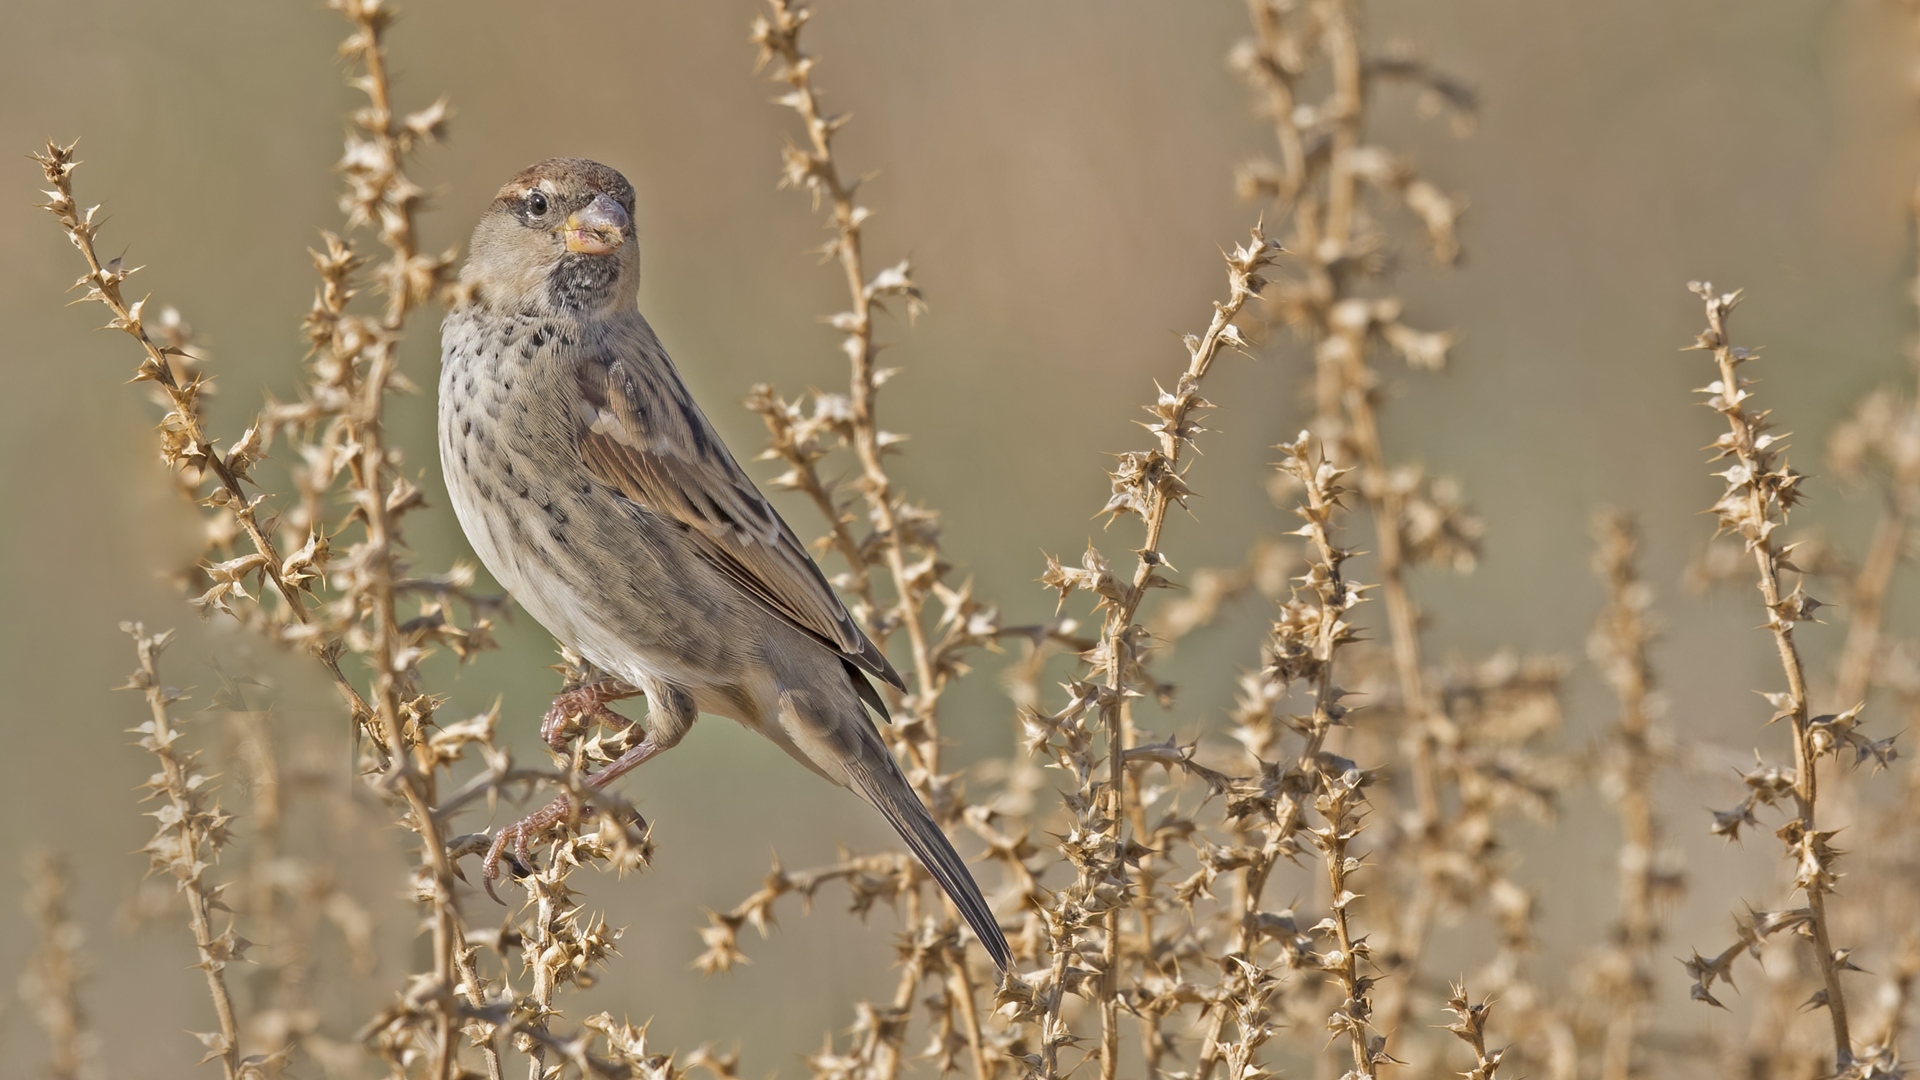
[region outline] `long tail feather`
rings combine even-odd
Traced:
[[[875,760],[864,754],[847,764],[855,790],[879,810],[948,895],[1002,971],[1008,970],[1012,961],[1011,949],[970,871],[883,747]]]

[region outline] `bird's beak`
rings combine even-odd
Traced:
[[[630,223],[629,215],[619,203],[606,194],[599,194],[589,205],[569,216],[563,228],[566,246],[570,252],[604,256],[613,252],[624,242],[626,230]]]

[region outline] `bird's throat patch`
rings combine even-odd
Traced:
[[[565,310],[580,310],[602,306],[610,299],[619,277],[619,261],[614,257],[575,253],[569,253],[561,258],[549,273],[547,284],[549,298],[555,307]]]

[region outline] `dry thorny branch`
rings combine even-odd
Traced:
[[[1740,294],[1715,292],[1710,284],[1695,282],[1690,287],[1705,302],[1707,325],[1692,348],[1710,353],[1717,377],[1704,388],[1708,406],[1725,417],[1729,430],[1714,442],[1715,461],[1727,461],[1725,491],[1713,507],[1720,531],[1738,536],[1755,561],[1767,629],[1773,638],[1788,687],[1764,695],[1774,711],[1768,724],[1787,719],[1793,765],[1769,765],[1757,756],[1755,768],[1742,776],[1748,793],[1741,806],[1714,814],[1714,831],[1734,839],[1743,826],[1757,826],[1756,808],[1781,804],[1789,818],[1777,831],[1803,903],[1798,907],[1749,913],[1737,922],[1737,944],[1709,959],[1696,954],[1687,963],[1695,998],[1715,1006],[1714,983],[1730,978],[1733,962],[1774,934],[1789,931],[1806,941],[1821,985],[1807,1001],[1807,1007],[1824,1009],[1831,1023],[1834,1067],[1843,1076],[1882,1075],[1876,1055],[1856,1056],[1842,974],[1857,969],[1849,960],[1852,949],[1835,946],[1826,898],[1837,889],[1839,851],[1830,844],[1833,832],[1818,828],[1819,760],[1828,755],[1883,767],[1897,757],[1893,736],[1871,740],[1860,729],[1861,702],[1834,714],[1813,715],[1807,671],[1793,633],[1798,624],[1811,622],[1820,604],[1797,582],[1790,593],[1784,590],[1785,575],[1799,573],[1789,546],[1774,536],[1803,495],[1802,475],[1786,463],[1782,436],[1775,434],[1767,412],[1751,409],[1749,383],[1739,371],[1759,354],[1732,342],[1727,325]]]
[[[79,995],[79,986],[89,973],[82,951],[85,934],[70,912],[67,900],[69,878],[64,859],[44,851],[34,853],[27,867],[27,907],[42,937],[40,948],[20,978],[19,991],[47,1035],[52,1052],[46,1071],[57,1080],[94,1080],[101,1075],[99,1034],[91,1029]]]
[[[1631,516],[1613,511],[1598,518],[1595,531],[1599,546],[1595,566],[1608,587],[1608,602],[1589,640],[1589,654],[1619,701],[1619,718],[1598,748],[1602,792],[1613,802],[1621,822],[1620,915],[1607,944],[1590,956],[1584,975],[1587,990],[1605,1015],[1601,1023],[1601,1080],[1628,1080],[1641,1069],[1655,981],[1655,948],[1662,938],[1662,911],[1673,903],[1681,888],[1681,877],[1662,845],[1661,827],[1655,809],[1655,787],[1672,738],[1658,723],[1665,703],[1656,690],[1649,651],[1657,629],[1652,609],[1652,590],[1639,575],[1639,529]]]

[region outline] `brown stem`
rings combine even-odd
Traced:
[[[1617,949],[1624,962],[1623,984],[1610,995],[1602,1047],[1601,1080],[1629,1080],[1634,1075],[1636,1048],[1643,1023],[1653,950],[1660,937],[1654,874],[1658,838],[1651,789],[1658,762],[1651,736],[1653,717],[1651,674],[1647,653],[1651,630],[1646,621],[1644,590],[1635,566],[1639,530],[1626,514],[1609,514],[1599,520],[1596,530],[1600,548],[1597,566],[1609,590],[1609,602],[1595,630],[1591,652],[1621,704],[1606,774],[1617,791],[1614,801],[1622,830],[1620,909]]]
[[[220,1059],[226,1080],[237,1080],[241,1073],[240,1028],[224,973],[229,953],[233,951],[212,928],[212,890],[202,879],[207,860],[218,855],[208,828],[219,811],[208,811],[196,790],[197,782],[189,780],[188,764],[173,747],[180,734],[174,729],[169,705],[179,696],[161,681],[157,656],[171,638],[171,632],[149,637],[137,623],[123,626],[134,637],[140,665],[130,685],[143,691],[150,715],[143,743],[158,760],[163,770],[154,785],[168,798],[171,828],[178,836],[177,851],[166,853],[153,849],[157,862],[164,861],[179,879],[188,907],[190,928],[219,1026],[217,1045],[210,1043],[211,1056]]]
[[[1846,1002],[1830,934],[1824,896],[1830,887],[1824,879],[1830,871],[1816,824],[1818,790],[1816,753],[1810,735],[1809,694],[1803,665],[1793,637],[1793,615],[1783,600],[1778,574],[1783,555],[1770,536],[1778,520],[1784,520],[1783,492],[1791,492],[1794,479],[1783,467],[1776,473],[1775,454],[1761,438],[1760,424],[1742,406],[1745,390],[1736,368],[1753,354],[1732,347],[1726,320],[1739,295],[1714,296],[1709,285],[1696,287],[1705,301],[1709,328],[1697,347],[1710,349],[1720,378],[1713,406],[1727,418],[1731,437],[1721,443],[1723,452],[1737,460],[1746,477],[1744,484],[1736,482],[1722,502],[1722,521],[1735,521],[1753,554],[1768,624],[1788,685],[1786,709],[1793,733],[1795,772],[1793,791],[1797,828],[1786,835],[1791,859],[1799,846],[1807,849],[1818,866],[1801,874],[1811,918],[1809,928],[1815,963],[1823,982],[1838,1068],[1844,1069],[1853,1059]],[[1744,507],[1728,504],[1743,497]]]
[[[455,997],[459,957],[465,949],[455,875],[440,817],[435,812],[438,756],[408,724],[409,700],[415,696],[415,669],[402,655],[409,645],[399,628],[396,582],[401,578],[396,551],[400,543],[392,462],[384,427],[384,409],[396,372],[395,344],[413,310],[430,295],[447,261],[421,259],[413,217],[418,195],[404,172],[404,159],[414,138],[398,121],[392,106],[382,38],[391,14],[366,0],[334,0],[333,6],[355,27],[347,47],[366,72],[356,83],[368,96],[370,106],[355,116],[377,154],[376,162],[356,165],[368,187],[354,191],[359,213],[376,202],[379,235],[391,254],[379,274],[388,301],[376,335],[359,333],[343,338],[345,290],[328,290],[334,306],[323,325],[334,330],[328,343],[350,394],[343,413],[344,441],[350,448],[348,495],[365,528],[354,585],[356,608],[369,623],[375,717],[392,752],[383,784],[399,793],[407,808],[407,822],[419,836],[422,862],[428,871],[425,901],[430,911],[434,980],[432,1077],[448,1080],[457,1074],[458,1028]],[[366,371],[354,381],[364,358]]]
[[[79,997],[79,984],[85,973],[79,952],[81,932],[68,910],[67,899],[69,880],[64,857],[43,850],[32,852],[27,870],[27,907],[40,933],[40,947],[21,978],[20,993],[47,1034],[51,1054],[47,1072],[57,1080],[83,1080],[98,1074],[95,1049],[96,1035],[91,1031]]]
[[[1318,561],[1313,578],[1323,612],[1314,651],[1318,664],[1313,691],[1314,705],[1308,739],[1295,768],[1316,777],[1322,790],[1321,812],[1327,823],[1322,842],[1331,896],[1332,918],[1341,960],[1335,972],[1347,997],[1342,1010],[1356,1072],[1365,1077],[1376,1077],[1376,1058],[1368,1039],[1370,1006],[1348,914],[1349,839],[1360,827],[1359,813],[1349,807],[1358,796],[1358,788],[1339,785],[1318,758],[1326,733],[1341,719],[1336,711],[1335,655],[1340,645],[1350,639],[1339,617],[1353,598],[1339,568],[1346,554],[1333,545],[1329,531],[1335,501],[1329,489],[1338,474],[1325,475],[1330,467],[1321,466],[1316,475],[1308,474],[1303,445],[1297,471],[1305,485],[1307,505],[1304,509]],[[1298,800],[1289,798],[1290,822],[1298,820]]]
[[[1339,723],[1344,711],[1338,704],[1334,655],[1351,637],[1339,614],[1358,601],[1358,592],[1346,581],[1340,569],[1348,555],[1333,543],[1330,525],[1342,490],[1336,486],[1344,471],[1310,458],[1305,437],[1281,448],[1290,454],[1283,466],[1305,485],[1305,504],[1299,508],[1316,562],[1305,579],[1324,613],[1310,651],[1316,662],[1311,689],[1314,704],[1300,752],[1293,762],[1291,776],[1302,778],[1321,776],[1319,758],[1330,730]],[[1237,925],[1234,952],[1249,956],[1260,938],[1258,918],[1266,882],[1300,826],[1305,807],[1304,792],[1290,790],[1282,793],[1261,851],[1243,871],[1236,895]],[[1227,1018],[1224,1009],[1214,1010],[1195,1071],[1198,1077],[1207,1078],[1224,1053],[1221,1037]],[[1355,1030],[1357,1062],[1371,1077],[1373,1065],[1364,1045],[1364,1032]],[[1351,960],[1350,941],[1342,939],[1342,952]],[[1342,890],[1337,884],[1331,895],[1338,897]],[[1345,912],[1338,914],[1344,927]]]
[[[466,990],[466,1008],[479,1011],[485,1005],[481,977],[474,959],[474,950],[468,949],[461,952],[455,959],[460,979]],[[505,1080],[498,1043],[496,1025],[486,1024],[487,1036],[481,1044],[482,1055],[487,1067],[488,1080]]]
[[[796,439],[790,418],[769,387],[757,385],[747,402],[748,407],[761,414],[772,438],[773,451],[790,466],[789,486],[807,496],[828,527],[830,542],[853,576],[847,591],[852,592],[870,613],[875,604],[867,561],[828,485],[820,477],[814,457]]]
[[[1228,298],[1218,302],[1205,333],[1189,342],[1189,363],[1172,393],[1166,393],[1156,408],[1158,447],[1143,466],[1139,486],[1146,489],[1144,500],[1129,496],[1131,507],[1143,517],[1145,533],[1131,582],[1109,600],[1098,652],[1106,669],[1099,672],[1108,691],[1101,696],[1100,714],[1108,748],[1106,807],[1117,829],[1127,818],[1124,778],[1126,739],[1121,704],[1133,673],[1138,610],[1165,562],[1159,548],[1169,509],[1185,495],[1179,467],[1183,449],[1191,437],[1193,415],[1206,406],[1197,391],[1218,355],[1226,345],[1240,346],[1242,340],[1232,321],[1266,283],[1258,274],[1282,250],[1254,226],[1251,243],[1228,254]],[[1117,1068],[1118,907],[1105,915],[1106,943],[1102,954],[1108,964],[1102,994],[1102,1069]],[[1060,994],[1049,1001],[1050,1026],[1057,1022]],[[1123,830],[1115,839],[1123,851],[1127,842]],[[1124,858],[1115,870],[1125,878]]]
[[[964,1032],[966,1036],[973,1065],[975,1080],[993,1080],[995,1073],[986,1059],[980,1015],[975,998],[976,990],[963,954],[954,957],[948,966],[953,983],[952,992],[959,1001]]]
[[[1409,762],[1415,814],[1410,829],[1418,845],[1444,827],[1439,800],[1440,778],[1434,751],[1437,723],[1424,681],[1417,608],[1406,582],[1407,563],[1401,530],[1405,502],[1391,481],[1378,421],[1376,376],[1367,363],[1369,327],[1336,324],[1333,311],[1353,294],[1350,281],[1359,253],[1354,250],[1361,181],[1353,166],[1353,151],[1363,143],[1366,114],[1366,85],[1357,12],[1347,0],[1319,5],[1325,24],[1325,48],[1333,74],[1334,92],[1329,107],[1335,116],[1324,209],[1303,204],[1295,218],[1313,232],[1315,258],[1309,263],[1315,277],[1314,329],[1320,348],[1318,394],[1323,426],[1344,427],[1344,438],[1329,440],[1338,463],[1348,454],[1362,466],[1361,492],[1372,516],[1378,578],[1386,610],[1393,663],[1407,721],[1404,748]],[[1407,1021],[1426,937],[1430,905],[1417,896],[1406,907],[1395,942],[1393,991],[1381,1019],[1381,1029],[1393,1033]],[[1421,860],[1420,894],[1434,890],[1427,859]],[[1298,136],[1288,117],[1276,121],[1281,130]]]
[[[1058,1049],[1069,1037],[1061,1017],[1061,1010],[1066,993],[1065,981],[1068,964],[1072,954],[1072,942],[1064,928],[1049,918],[1048,935],[1052,960],[1047,987],[1048,996],[1041,1026],[1043,1068],[1039,1071],[1043,1080],[1057,1080],[1062,1075],[1059,1070]]]
[[[811,457],[781,428],[789,422],[775,401],[760,407],[779,453],[789,463],[791,484],[808,497],[827,521],[832,542],[853,574],[853,590],[865,606],[869,633],[884,651],[895,630],[904,630],[910,655],[909,692],[902,704],[914,721],[889,729],[889,741],[898,744],[924,797],[933,795],[940,784],[942,743],[937,726],[937,703],[951,675],[940,663],[926,624],[926,605],[937,579],[938,550],[909,532],[909,513],[884,465],[888,437],[879,426],[877,396],[884,374],[875,367],[880,347],[874,339],[874,315],[883,297],[902,296],[911,313],[920,301],[906,265],[871,277],[865,269],[862,224],[868,212],[854,201],[859,181],[847,182],[834,152],[833,137],[846,118],[824,115],[811,76],[814,62],[799,46],[798,34],[810,14],[799,0],[769,0],[767,14],[755,22],[753,38],[761,47],[761,62],[779,61],[773,77],[790,88],[781,101],[796,111],[806,133],[806,146],[787,149],[787,181],[827,200],[833,238],[826,249],[842,270],[850,307],[832,320],[844,335],[843,348],[849,361],[848,416],[836,429],[859,464],[859,487],[892,590],[893,610],[882,612],[876,600],[866,547],[854,538],[829,487],[821,481]],[[977,1074],[989,1075],[969,979],[961,978],[969,995],[962,1011]],[[909,965],[912,982],[902,986],[902,1029],[921,975]],[[888,1074],[899,1068],[897,1045],[885,1063]],[[918,888],[907,899],[918,912]],[[949,808],[930,798],[936,815]],[[925,878],[916,868],[910,871],[917,883]]]
[[[853,200],[857,184],[844,181],[831,141],[845,117],[824,116],[810,77],[814,61],[799,49],[798,34],[810,14],[797,0],[769,0],[769,13],[755,23],[754,40],[762,47],[762,61],[779,60],[774,77],[791,88],[782,101],[799,113],[809,146],[788,149],[788,182],[807,186],[816,198],[827,197],[834,238],[827,248],[841,266],[851,308],[833,320],[845,335],[843,346],[850,362],[849,418],[842,432],[860,466],[860,486],[893,588],[895,610],[884,616],[876,606],[863,552],[845,529],[837,505],[808,462],[798,454],[785,454],[797,482],[827,517],[835,543],[854,571],[856,589],[870,614],[869,633],[883,650],[895,628],[904,628],[909,642],[911,691],[904,703],[917,723],[887,729],[906,756],[923,795],[932,793],[928,784],[940,776],[941,743],[936,724],[936,707],[948,676],[937,667],[924,622],[924,602],[931,584],[916,577],[893,483],[884,466],[884,441],[877,419],[876,399],[881,377],[874,366],[879,348],[873,339],[875,296],[887,294],[877,278],[871,283],[865,270],[861,228],[867,212]],[[918,304],[918,293],[903,277],[895,292],[904,293],[909,304]],[[762,412],[772,426],[773,413]]]
[[[199,383],[181,384],[168,351],[153,342],[140,315],[146,301],[127,303],[120,286],[133,271],[101,262],[93,242],[99,228],[93,221],[98,206],[81,213],[73,196],[71,174],[81,162],[73,155],[76,143],[63,146],[48,142],[45,153],[34,155],[54,189],[45,208],[56,217],[89,267],[81,283],[89,286],[88,299],[98,300],[115,314],[111,325],[137,340],[147,355],[135,378],[156,382],[168,398],[193,457],[176,461],[176,467],[195,467],[212,472],[224,497],[222,502],[233,515],[262,561],[259,569],[281,597],[290,616],[305,626],[312,621],[303,593],[283,576],[284,558],[259,522],[258,503],[248,496],[243,475],[233,461],[219,453],[205,430],[195,398]],[[359,722],[372,715],[365,701],[337,664],[340,641],[322,636],[315,639],[311,649]]]

